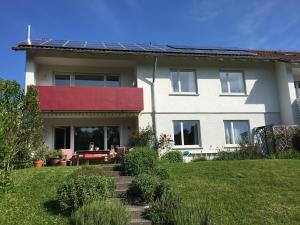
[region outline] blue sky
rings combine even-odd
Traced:
[[[132,42],[146,43],[151,42],[165,44],[182,44],[198,46],[215,46],[266,49],[300,50],[300,1],[296,0],[210,0],[94,0],[17,0],[10,0],[1,2],[0,13],[0,77],[7,79],[16,80],[24,85],[25,56],[24,52],[15,52],[11,50],[12,46],[26,38],[26,28],[28,23],[32,25],[32,38],[50,37],[49,38],[95,41]]]

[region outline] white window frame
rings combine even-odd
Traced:
[[[175,145],[175,141],[174,139],[174,144],[173,148],[175,149],[188,148],[202,148],[202,144],[201,133],[200,121],[198,120],[172,120],[172,135],[173,139],[175,137],[174,128],[174,122],[180,122],[181,130],[181,140],[182,144],[180,145]],[[192,145],[185,145],[184,142],[183,124],[183,122],[191,122],[189,121],[193,121],[197,122],[198,126],[198,144]]]
[[[244,72],[241,70],[220,70],[219,73],[220,85],[222,95],[246,95],[247,93],[245,77]],[[231,92],[230,88],[230,84],[228,80],[228,73],[240,73],[242,77],[242,81],[243,87],[244,90],[241,92]],[[226,73],[226,83],[228,91],[229,92],[223,92],[222,87],[221,73]]]
[[[75,76],[78,75],[96,75],[103,76],[104,78],[104,86],[102,87],[109,87],[106,84],[108,75],[109,76],[117,76],[119,80],[119,86],[117,87],[121,87],[122,86],[121,82],[121,78],[120,74],[108,74],[94,73],[76,72],[54,72],[53,75],[53,86],[56,86],[55,81],[55,76],[58,75],[66,75],[70,76],[70,86],[76,86],[75,83]],[[80,86],[83,87],[85,86]]]
[[[235,134],[233,126],[234,121],[235,122],[246,122],[248,125],[249,138],[249,142],[251,141],[250,138],[251,140],[250,129],[250,121],[248,120],[223,120],[224,133],[225,141],[225,147],[237,147],[238,145],[239,144],[234,141],[236,141],[235,138]],[[228,145],[226,142],[226,135],[225,126],[225,122],[230,122],[231,136],[232,134],[231,138],[233,143],[231,144],[229,143]]]
[[[170,83],[171,95],[197,95],[198,93],[197,75],[196,70],[192,69],[171,69],[170,72]],[[181,89],[181,82],[178,82],[178,92],[176,92],[173,90],[172,77],[172,73],[175,72],[177,73],[182,72],[193,72],[194,76],[195,87],[195,91],[193,92],[182,92]]]

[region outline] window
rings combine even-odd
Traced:
[[[74,146],[75,150],[89,150],[89,146],[91,142],[93,142],[95,147],[100,147],[98,148],[104,150],[104,127],[76,127],[75,129],[75,133],[74,142],[75,140]]]
[[[175,92],[187,92],[196,93],[196,79],[195,72],[193,71],[171,71],[171,75],[172,91]]]
[[[197,121],[173,121],[173,122],[174,142],[175,146],[186,145],[199,145],[201,144],[199,138],[200,140],[199,129],[199,122]]]
[[[110,87],[118,87],[120,86],[119,77],[120,76],[107,76],[106,83],[105,81],[105,86]]]
[[[244,77],[242,73],[242,72],[235,71],[237,72],[226,72],[222,71],[224,72],[220,72],[220,79],[221,83],[222,93],[245,93],[245,86]]]
[[[55,86],[70,86],[70,75],[55,75]]]
[[[69,149],[70,147],[70,127],[56,127],[54,131],[54,148],[57,149]]]
[[[224,125],[225,133],[226,144],[238,144],[242,141],[249,143],[250,135],[249,125],[249,121],[224,121]]]
[[[91,142],[94,143],[94,148],[99,147],[100,150],[107,149],[111,149],[111,146],[120,146],[120,128],[117,126],[110,126],[108,127],[75,127],[75,129],[74,146],[75,150],[88,150]]]
[[[75,75],[75,86],[104,86],[104,76],[98,75]]]

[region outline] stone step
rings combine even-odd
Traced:
[[[119,177],[120,175],[120,171],[108,170],[104,170],[104,173],[109,176],[115,177]]]
[[[113,196],[118,197],[122,197],[126,195],[127,189],[128,188],[125,188],[121,189],[116,189],[115,191],[115,195]]]
[[[148,206],[136,206],[130,205],[129,204],[128,209],[131,213],[132,215],[132,219],[138,219],[142,218],[142,215],[144,211],[147,207]]]
[[[130,182],[128,183],[133,182],[131,181],[135,178],[131,176],[115,176],[112,178],[114,178],[116,182]]]
[[[143,219],[132,219],[130,222],[131,225],[151,225],[151,221]]]
[[[128,189],[129,186],[131,182],[126,182],[128,181],[124,182],[118,182],[117,180],[116,185],[116,189]]]

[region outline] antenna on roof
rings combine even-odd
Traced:
[[[31,33],[31,29],[30,25],[28,25],[27,34],[27,42],[30,46],[31,44],[31,38],[30,37]]]

